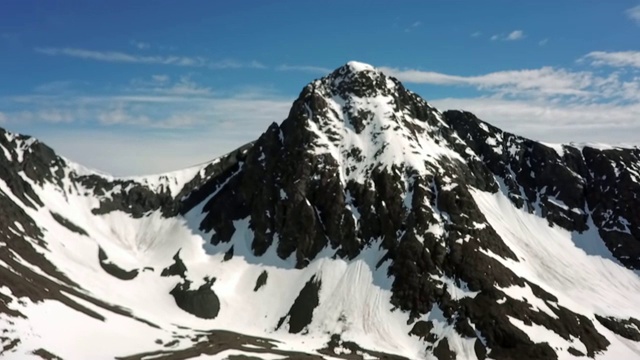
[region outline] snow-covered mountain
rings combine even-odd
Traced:
[[[548,146],[500,130],[464,111],[438,111],[394,79],[366,64],[351,62],[305,87],[282,124],[272,124],[259,139],[207,164],[168,174],[133,178],[116,178],[75,165],[35,139],[0,130],[0,327],[0,358],[123,359],[573,359],[640,359],[640,150],[567,145]]]

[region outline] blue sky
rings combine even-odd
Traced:
[[[640,1],[567,0],[563,1],[263,1],[51,1],[4,0],[0,5],[0,123],[7,130],[35,135],[69,158],[94,168],[121,175],[168,171],[205,161],[256,138],[271,122],[285,119],[290,105],[304,85],[352,59],[367,62],[400,79],[404,84],[440,109],[464,108],[503,128],[545,142],[600,142],[638,145],[640,133]]]

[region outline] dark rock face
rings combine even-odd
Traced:
[[[389,360],[409,360],[404,357],[365,349],[353,342],[342,340],[339,334],[333,334],[326,347],[318,351],[319,353],[327,355],[333,358],[337,358],[349,360],[358,360],[363,359],[363,354],[367,354],[378,359]],[[340,351],[336,351],[337,348],[346,349],[350,352],[346,353]]]
[[[101,199],[99,207],[92,210],[95,215],[101,215],[108,214],[115,211],[122,211],[129,214],[135,218],[140,218],[152,211],[159,210],[168,217],[177,212],[177,205],[168,190],[163,190],[159,192],[153,190],[139,183],[129,180],[119,180],[111,181],[96,175],[83,175],[74,180],[84,187],[92,190],[93,194]]]
[[[162,270],[161,275],[164,277],[177,275],[183,278],[186,278],[187,269],[179,255],[181,251],[179,251],[173,256],[174,263],[168,267]]]
[[[286,315],[279,320],[277,328],[280,328],[288,319],[289,329],[289,333],[299,333],[303,331],[305,327],[311,323],[314,309],[319,305],[319,299],[318,294],[320,289],[321,283],[315,280],[313,276],[305,285],[291,307],[287,315]]]
[[[253,148],[253,142],[245,145],[219,158],[204,169],[205,176],[197,174],[195,178],[185,185],[176,198],[179,203],[178,213],[185,214],[199,204],[222,184],[228,177],[229,173],[236,171],[241,163],[245,161],[246,155],[249,149]]]
[[[55,355],[48,351],[44,349],[41,348],[34,351],[33,354],[40,357],[41,358],[47,360],[64,360],[60,357]]]
[[[567,351],[572,355],[579,357],[581,357],[585,356],[585,354],[578,350],[572,347],[569,347]]]
[[[77,233],[81,235],[88,236],[88,233],[83,229],[61,215],[53,212],[50,212],[53,218],[60,224],[73,232]]]
[[[184,281],[175,286],[170,293],[174,298],[178,307],[189,313],[201,318],[208,319],[212,319],[216,317],[220,310],[220,304],[219,299],[211,287],[215,281],[215,279],[207,281],[196,290],[191,290],[191,282],[187,280]]]
[[[56,156],[52,149],[32,138],[28,136],[18,135],[11,136],[2,129],[0,129],[0,145],[5,150],[5,154],[0,157],[0,179],[4,181],[11,192],[15,196],[24,204],[32,208],[43,205],[42,201],[34,192],[32,186],[18,174],[23,171],[27,178],[37,184],[42,184],[46,181],[57,183],[62,175],[61,171],[66,164],[64,161]]]
[[[129,271],[123,269],[119,267],[115,264],[109,261],[106,252],[101,248],[99,248],[98,259],[99,257],[99,262],[103,270],[113,276],[121,280],[132,280],[138,275],[139,271],[138,269],[129,270]]]
[[[267,271],[265,270],[259,275],[256,281],[256,284],[254,288],[254,292],[257,291],[267,283],[268,275]]]
[[[198,203],[199,195],[207,193],[215,182],[210,180],[216,178],[230,167],[235,166],[242,159],[247,150],[253,144],[249,143],[221,157],[207,166],[191,180],[185,184],[174,198],[168,187],[163,185],[156,189],[151,188],[147,185],[131,180],[109,179],[96,175],[70,175],[73,181],[83,188],[90,189],[93,195],[100,199],[100,205],[91,211],[97,215],[108,214],[115,211],[122,211],[137,219],[158,210],[166,217],[172,217],[189,210]],[[169,178],[161,179],[168,182]]]
[[[225,254],[223,258],[223,261],[227,261],[231,259],[233,256],[234,251],[234,247],[232,245],[227,252]]]
[[[591,148],[584,148],[583,154],[588,170],[588,182],[587,203],[592,211],[592,219],[598,228],[598,232],[613,255],[622,263],[628,267],[640,270],[640,149],[619,149],[599,150]]]
[[[434,343],[437,339],[431,332],[433,328],[433,323],[429,321],[424,321],[420,320],[420,321],[415,322],[410,332],[410,334],[418,337],[430,343]]]
[[[483,165],[504,182],[508,190],[509,197],[516,206],[544,217],[551,223],[569,230],[581,232],[588,229],[587,221],[591,219],[607,247],[616,259],[629,268],[640,269],[640,167],[640,149],[598,149],[586,146],[581,148],[563,144],[561,153],[545,145],[500,130],[478,119],[472,113],[457,111],[448,111],[444,113],[448,123],[475,153],[481,155]]]
[[[355,182],[342,184],[339,177],[340,164],[328,154],[316,154],[309,151],[309,147],[317,143],[318,137],[303,125],[310,123],[322,125],[326,115],[330,110],[325,100],[326,92],[333,91],[327,86],[338,81],[340,77],[352,77],[360,91],[368,94],[379,90],[376,86],[366,86],[362,77],[356,74],[345,74],[342,69],[327,78],[306,87],[294,104],[288,117],[280,126],[273,124],[255,143],[248,151],[242,167],[232,168],[217,183],[226,185],[204,206],[207,216],[202,224],[202,228],[215,231],[212,243],[228,242],[235,231],[232,221],[250,217],[255,236],[252,246],[257,256],[261,255],[273,244],[277,233],[277,253],[283,259],[295,252],[298,267],[302,267],[328,244],[337,250],[340,256],[352,258],[375,237],[383,236],[389,243],[403,220],[402,202],[396,195],[405,189],[394,188],[400,178],[374,168],[372,174],[375,190],[363,187]],[[416,107],[416,116],[421,116],[425,122],[435,122],[435,115],[425,102],[395,83],[402,90],[395,97],[397,105],[417,102],[426,108]],[[363,216],[362,222],[368,224],[359,235],[351,210],[354,206]],[[343,85],[334,91],[336,96],[348,90],[347,81],[341,81]],[[348,194],[364,204],[352,204],[347,201]],[[329,133],[329,138],[339,141],[338,134]],[[354,122],[357,114],[349,113],[350,119]],[[393,95],[390,91],[384,90],[382,94]],[[388,222],[384,214],[389,214]],[[377,81],[386,82],[386,78]]]
[[[603,317],[596,314],[596,320],[608,329],[619,335],[631,340],[636,341],[640,341],[640,321],[634,318],[624,319],[619,319],[612,317]]]
[[[585,182],[579,174],[584,171],[579,160],[571,151],[566,152],[568,161],[563,160],[555,150],[539,143],[504,132],[476,118],[473,114],[457,111],[447,111],[444,115],[451,126],[474,152],[482,155],[482,162],[493,174],[504,182],[509,197],[517,207],[523,208],[532,213],[537,212],[548,219],[550,223],[560,225],[569,230],[582,231],[587,230],[584,194]]]
[[[449,347],[448,341],[445,337],[444,339],[440,340],[435,348],[433,352],[437,359],[442,360],[455,360],[456,358],[456,354]]]

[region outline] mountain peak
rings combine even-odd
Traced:
[[[60,158],[51,149],[29,137],[0,132],[0,218],[0,355],[16,358],[45,354],[63,358],[145,358],[159,354],[168,358],[186,358],[225,350],[251,355],[326,358],[363,357],[405,359],[562,359],[580,356],[600,359],[637,358],[640,341],[640,277],[623,266],[640,270],[640,149],[553,148],[495,128],[465,111],[439,112],[396,80],[367,64],[351,62],[305,87],[281,125],[274,124],[258,139],[202,167],[156,176],[125,180],[94,174]],[[87,331],[101,335],[100,348],[72,346]],[[67,321],[50,321],[52,312]],[[261,338],[231,332],[248,332]]]
[[[334,95],[338,95],[344,98],[351,96],[364,97],[374,97],[378,95],[390,95],[398,88],[399,82],[396,80],[387,76],[373,66],[365,63],[355,61],[351,61],[338,68],[328,75],[309,84],[316,89],[324,88],[325,92]]]
[[[344,65],[337,69],[337,71],[339,71],[343,73],[355,73],[371,71],[378,72],[375,68],[375,67],[369,64],[361,62],[355,61],[349,61]]]

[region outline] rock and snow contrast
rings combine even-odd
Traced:
[[[394,79],[366,64],[351,62],[304,87],[282,124],[272,124],[257,140],[207,164],[167,174],[133,178],[115,178],[72,163],[33,138],[0,131],[0,359],[96,359],[639,359],[640,353],[640,150],[568,145],[550,146],[502,131],[463,111],[440,112]]]

